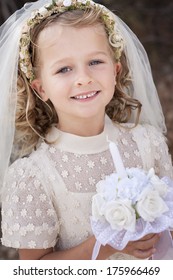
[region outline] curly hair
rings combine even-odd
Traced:
[[[54,107],[50,100],[43,102],[37,93],[32,88],[29,82],[21,70],[19,65],[18,78],[18,93],[16,113],[16,125],[15,142],[20,148],[20,157],[29,154],[37,145],[40,138],[44,138],[53,124],[58,123],[58,117]],[[30,30],[30,51],[32,64],[36,75],[38,70],[39,60],[39,55],[37,49],[38,36],[43,29],[58,22],[78,28],[87,26],[102,25],[106,32],[112,56],[114,57],[115,49],[111,44],[111,40],[109,40],[109,35],[101,16],[101,10],[93,11],[91,8],[84,11],[80,10],[67,11],[59,15],[54,14],[47,18]],[[128,92],[130,92],[131,80],[125,55],[123,52],[120,59],[121,69],[118,73],[116,79],[117,79],[113,98],[106,107],[106,112],[113,121],[121,124],[127,122],[130,118],[133,109],[137,109],[135,125],[138,123],[139,116],[141,108],[141,103],[137,100],[131,98]]]

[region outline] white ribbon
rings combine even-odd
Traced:
[[[97,240],[94,246],[94,248],[92,254],[92,260],[96,260],[97,257],[99,253],[101,245],[101,243]]]

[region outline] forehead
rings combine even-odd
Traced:
[[[76,52],[88,48],[90,49],[95,48],[105,48],[107,49],[109,45],[107,36],[104,27],[100,24],[95,25],[93,26],[79,27],[75,27],[54,23],[54,24],[48,27],[41,31],[39,35],[37,44],[40,51],[42,52],[51,50],[53,51],[54,49],[58,50],[58,48],[62,52],[68,51],[69,55],[70,54],[70,50],[76,50]]]

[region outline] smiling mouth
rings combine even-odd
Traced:
[[[72,97],[73,99],[78,100],[83,100],[94,97],[95,96],[100,92],[98,91],[94,91],[87,94],[85,94],[81,95],[83,94],[76,96]]]

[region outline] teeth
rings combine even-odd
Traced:
[[[82,95],[74,97],[76,99],[84,99],[89,98],[94,96],[97,92],[94,92],[90,93],[86,95]]]

